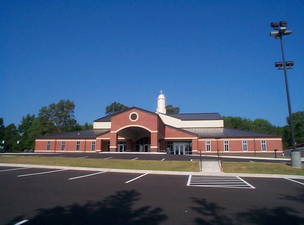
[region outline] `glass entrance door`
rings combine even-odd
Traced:
[[[150,144],[144,144],[144,152],[150,152]]]
[[[174,154],[179,155],[185,155],[185,144],[174,144]]]
[[[125,145],[123,144],[118,144],[118,151],[121,152],[125,152]]]

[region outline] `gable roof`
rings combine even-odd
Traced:
[[[67,133],[57,134],[47,136],[43,136],[36,138],[39,139],[94,139],[98,136],[105,133],[111,131],[108,129],[93,129],[89,130],[84,130],[71,132]]]
[[[111,119],[112,115],[109,115],[102,117],[98,119],[94,120],[94,122],[111,122]]]
[[[168,116],[174,117],[183,120],[220,120],[224,119],[218,114],[220,113],[181,113],[179,114],[165,114]]]
[[[179,114],[164,114],[167,116],[173,117],[182,120],[223,120],[223,118],[218,114],[220,113],[181,113]],[[94,120],[94,122],[111,122],[111,120],[112,116],[116,116],[117,115],[133,109],[136,109],[150,114],[158,116],[158,113],[153,112],[146,110],[134,106],[126,110],[115,113],[111,115],[107,115],[98,119]]]
[[[111,122],[111,118],[114,116],[121,114],[134,109],[145,112],[149,114],[151,114],[157,116],[159,115],[157,114],[154,112],[153,112],[146,110],[133,106],[133,107],[127,109],[113,114],[105,116],[101,118],[94,120],[94,122]]]

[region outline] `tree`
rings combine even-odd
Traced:
[[[114,101],[111,105],[106,107],[106,111],[105,114],[107,115],[111,115],[115,113],[129,109],[130,108],[122,104],[115,102]]]
[[[93,129],[93,125],[92,124],[88,124],[87,122],[82,126],[82,130],[86,130]]]
[[[42,136],[54,134],[57,132],[56,129],[55,125],[53,121],[53,117],[51,110],[45,106],[40,109],[37,120],[34,121],[35,127],[38,129],[39,127],[39,136]],[[38,134],[38,130],[35,132]]]
[[[68,100],[62,100],[57,103],[58,104],[53,103],[49,105],[49,107],[44,106],[41,110],[40,109],[39,116],[40,120],[36,122],[41,123],[42,127],[42,135],[47,135],[59,133],[64,133],[72,131],[81,130],[81,127],[74,118],[74,111],[75,107],[74,103]]]
[[[28,130],[28,138],[35,141],[35,140],[37,137],[47,135],[45,132],[45,128],[42,121],[42,118],[38,117],[36,117],[33,121],[30,128]],[[34,142],[32,143],[31,141],[32,145],[28,148],[33,149],[34,149]]]
[[[3,139],[5,134],[5,129],[4,122],[3,118],[0,117],[0,141],[2,142]]]
[[[289,125],[287,125],[283,127],[282,130],[282,138],[283,148],[286,148],[292,146],[291,133],[291,131]]]
[[[166,108],[166,113],[169,114],[179,114],[180,109],[178,108],[180,107],[174,107],[171,105],[167,105]]]
[[[4,143],[1,143],[4,141],[5,131],[4,121],[3,118],[0,117],[0,152],[3,152],[4,150]]]
[[[282,135],[282,128],[274,126],[268,121],[263,119],[256,119],[253,121],[252,121],[249,119],[238,117],[233,117],[229,116],[227,117],[223,116],[224,122],[225,127],[229,127],[230,128],[246,130],[265,133],[270,133],[280,135]]]
[[[74,118],[74,111],[75,107],[74,103],[68,100],[61,100],[56,104],[52,103],[49,107],[51,118],[52,123],[53,121],[55,128],[56,126],[57,133],[63,133],[68,132],[73,130],[73,128],[77,123],[75,119]]]
[[[26,117],[22,117],[22,119],[21,123],[18,127],[18,131],[20,136],[19,149],[20,150],[26,149],[30,149],[34,148],[34,145],[35,139],[29,137],[29,131],[31,127],[33,122],[35,119],[35,115],[30,115],[29,113]]]
[[[252,130],[257,132],[268,133],[272,133],[274,132],[274,128],[269,121],[262,119],[258,118],[253,121],[253,128]]]
[[[4,147],[5,151],[10,151],[12,152],[17,151],[19,146],[18,147],[17,141],[19,141],[19,136],[18,131],[15,125],[13,123],[9,125],[5,128],[4,141],[5,139]]]
[[[295,138],[295,142],[298,144],[303,143],[304,141],[304,111],[299,111],[295,113],[292,113],[293,125]],[[287,124],[284,128],[283,143],[284,147],[287,147],[292,146],[291,134],[290,125],[290,120],[288,116],[286,119],[288,126]]]
[[[237,129],[248,130],[255,131],[253,122],[249,119],[238,117],[233,117],[229,116],[227,117],[223,116],[225,128],[226,127]]]

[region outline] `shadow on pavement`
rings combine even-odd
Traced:
[[[240,224],[244,225],[248,224],[249,225],[253,224],[258,225],[284,225],[288,224],[299,225],[304,225],[304,219],[298,215],[298,212],[291,208],[287,207],[264,208],[259,208],[247,209],[247,211],[243,212],[236,213],[235,215],[229,217],[225,215],[225,208],[220,207],[215,203],[208,203],[206,199],[191,198],[196,205],[196,206],[191,208],[197,212],[200,216],[194,219],[195,224],[200,225],[233,225]]]
[[[304,189],[300,188],[298,188],[298,192],[301,193],[297,196],[290,195],[288,194],[282,195],[282,198],[280,199],[286,200],[293,201],[295,202],[304,204]]]
[[[94,225],[98,224],[105,225],[121,224],[128,225],[140,225],[138,224],[157,225],[169,218],[164,214],[162,209],[158,207],[153,209],[149,206],[144,206],[137,209],[133,209],[134,204],[139,200],[140,193],[134,190],[129,191],[120,191],[113,195],[106,198],[102,201],[93,202],[89,202],[84,205],[75,204],[64,207],[59,206],[49,209],[39,209],[38,214],[34,217],[28,219],[30,220],[23,225],[32,225],[36,224],[51,225],[61,225],[65,224],[82,225]],[[19,217],[7,224],[12,225],[24,218]]]

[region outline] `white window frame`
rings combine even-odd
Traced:
[[[97,142],[93,141],[91,143],[91,151],[95,151],[96,147],[96,143]]]
[[[261,140],[261,151],[267,151],[267,147],[266,140]]]
[[[247,140],[242,140],[242,149],[245,153],[246,152],[248,151],[248,144]]]
[[[51,143],[51,141],[47,141],[47,143],[46,150],[49,151],[50,151]]]
[[[206,152],[211,152],[211,141],[209,140],[207,141],[206,142]]]
[[[64,151],[65,149],[65,141],[62,141],[61,144],[61,151]]]
[[[224,150],[225,152],[229,152],[229,142],[230,141],[226,140],[224,142]]]
[[[76,149],[74,150],[79,151],[80,151],[80,141],[77,141],[76,144]]]

